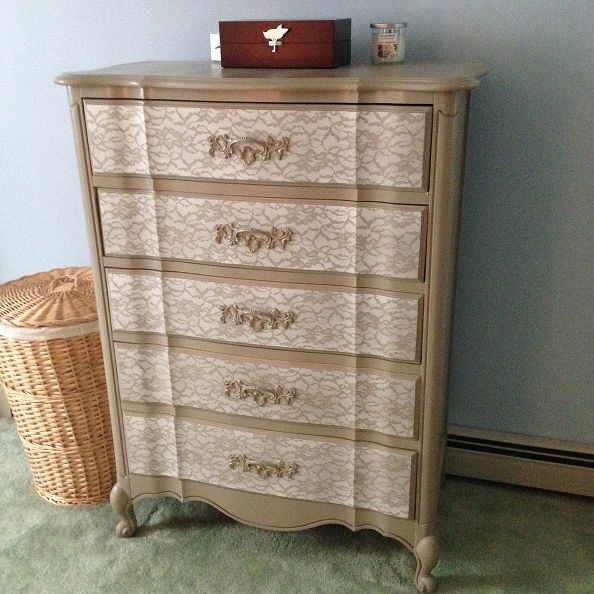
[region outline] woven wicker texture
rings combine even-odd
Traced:
[[[48,501],[64,505],[83,505],[106,501],[115,479],[114,453],[100,337],[97,332],[77,336],[47,340],[17,340],[0,334],[0,381],[4,386],[19,434],[23,443],[37,492]],[[36,306],[27,307],[27,297],[36,304],[41,304],[50,292],[48,286],[59,286],[61,294],[76,293],[87,295],[81,302],[88,304],[80,309],[84,323],[96,315],[92,281],[89,269],[69,268],[27,277],[0,287],[0,311],[4,316],[16,302],[21,312],[33,312]],[[53,310],[53,319],[74,324],[76,308],[69,305],[81,300],[75,296],[71,299],[45,300],[47,316]],[[36,289],[33,280],[40,279],[41,287]],[[25,316],[28,326],[32,327],[32,317]],[[20,294],[16,286],[25,287]],[[7,306],[3,300],[7,295],[9,302]]]
[[[33,328],[63,326],[97,320],[97,314],[92,275],[89,267],[57,269],[24,277],[0,286],[0,324]]]

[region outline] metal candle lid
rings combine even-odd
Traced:
[[[400,23],[371,23],[370,26],[372,28],[382,29],[401,28],[407,27],[407,23],[406,22],[402,22]]]

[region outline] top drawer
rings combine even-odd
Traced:
[[[93,174],[127,174],[204,179],[354,185],[426,190],[428,186],[431,110],[429,106],[348,106],[243,104],[239,106],[221,104],[145,101],[86,100],[85,117]]]

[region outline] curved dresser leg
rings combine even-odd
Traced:
[[[437,564],[439,555],[439,548],[437,539],[434,535],[430,535],[423,538],[416,546],[414,550],[417,561],[417,565],[415,577],[416,588],[422,593],[431,593],[435,591],[438,582],[431,572]]]
[[[114,511],[121,517],[116,527],[116,534],[120,537],[131,537],[135,532],[137,527],[137,523],[133,508],[132,501],[126,491],[116,482],[111,491],[110,498],[110,502]]]

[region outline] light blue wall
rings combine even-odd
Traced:
[[[461,425],[594,443],[594,425],[592,297],[593,293],[592,236],[593,225],[592,72],[594,13],[591,0],[497,2],[492,0],[416,0],[361,2],[192,1],[188,0],[153,1],[109,0],[98,2],[4,0],[0,24],[0,102],[2,116],[0,127],[0,282],[53,267],[89,263],[65,90],[51,81],[61,71],[102,67],[113,63],[157,59],[208,59],[208,32],[216,30],[218,19],[269,18],[353,18],[354,60],[368,60],[369,21],[408,20],[407,57],[485,61],[491,72],[473,96],[452,366],[451,421]]]

